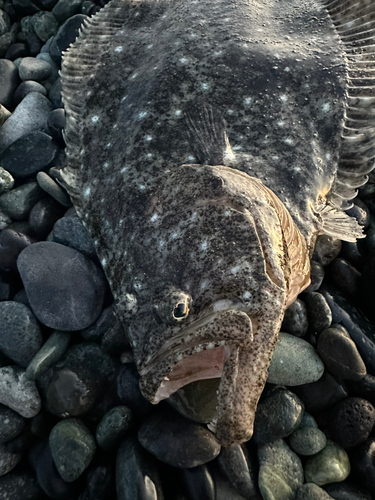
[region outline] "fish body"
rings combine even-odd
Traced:
[[[269,364],[286,306],[309,284],[309,260],[317,234],[324,233],[350,241],[362,236],[360,226],[343,212],[373,166],[375,135],[372,125],[375,101],[372,73],[375,63],[362,29],[374,30],[374,6],[365,0],[353,12],[345,13],[346,2],[335,1],[328,11],[320,1],[207,1],[143,1],[113,0],[87,22],[77,40],[64,55],[62,70],[63,98],[67,116],[65,132],[68,164],[60,176],[92,237],[115,299],[116,309],[131,344],[140,376],[142,393],[155,404],[195,379],[222,377],[218,392],[218,420],[210,425],[224,446],[250,439],[256,406],[265,383]],[[342,37],[339,27],[347,22],[345,15],[353,18],[352,37]],[[353,43],[360,45],[360,57],[348,55]]]

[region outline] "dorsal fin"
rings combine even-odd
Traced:
[[[235,156],[230,146],[226,131],[226,123],[219,110],[208,103],[202,102],[190,103],[187,107],[184,121],[190,145],[198,162],[204,165],[222,165],[226,166],[233,160]]]
[[[348,73],[348,95],[337,176],[328,196],[329,205],[333,208],[321,211],[322,219],[326,218],[326,227],[330,226],[331,230],[334,220],[338,221],[338,212],[334,211],[333,207],[345,210],[353,206],[350,202],[357,194],[357,188],[365,184],[368,179],[367,174],[371,172],[375,166],[375,0],[327,0],[325,4],[341,40],[347,57]],[[344,222],[345,217],[341,216],[339,226],[348,226],[348,221]]]

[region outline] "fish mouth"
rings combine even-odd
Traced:
[[[141,390],[145,397],[155,404],[168,397],[182,387],[194,381],[222,377],[225,363],[232,357],[234,352],[252,342],[252,323],[247,313],[241,310],[229,309],[230,310],[213,311],[185,329],[176,337],[168,340],[154,356],[139,369]]]

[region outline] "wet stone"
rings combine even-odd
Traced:
[[[348,393],[344,386],[340,385],[328,372],[324,372],[323,376],[318,381],[293,388],[293,391],[301,398],[305,405],[307,411],[312,413],[319,412],[327,408],[344,399],[348,396]]]
[[[41,190],[36,182],[29,182],[11,190],[5,193],[0,196],[0,208],[12,219],[16,221],[26,219],[35,203],[41,199],[43,195],[43,191]]]
[[[332,498],[325,490],[321,488],[317,485],[313,483],[306,483],[299,487],[297,491],[297,496],[296,494],[295,500],[332,500]]]
[[[361,274],[355,267],[345,260],[341,258],[337,258],[330,264],[329,269],[329,274],[332,284],[349,297],[355,298],[357,295],[359,290]]]
[[[89,257],[92,257],[96,255],[96,251],[88,231],[84,226],[78,216],[73,217],[63,217],[57,221],[53,229],[53,238],[55,242],[63,244],[83,253]]]
[[[120,369],[117,378],[117,394],[121,404],[128,406],[138,416],[143,416],[148,414],[154,407],[149,401],[145,399],[140,390],[139,385],[139,375],[136,367],[134,363],[125,363]]]
[[[5,281],[0,277],[0,301],[5,301],[9,300],[10,296],[10,285],[9,283]]]
[[[324,371],[324,366],[315,350],[308,342],[287,333],[280,332],[276,347],[272,357],[267,382],[282,385],[294,386],[311,383],[320,379]]]
[[[49,114],[52,109],[52,106],[49,100],[44,96],[37,92],[33,92],[27,95],[15,109],[12,115],[5,122],[0,132],[0,152],[1,152],[21,137],[35,130],[48,131],[47,122]]]
[[[310,331],[317,333],[321,332],[325,329],[329,328],[332,322],[332,314],[328,304],[324,296],[317,292],[313,292],[305,294],[305,302],[307,309]]]
[[[22,367],[26,367],[32,358],[39,350],[43,341],[41,332],[37,321],[31,310],[26,306],[14,301],[4,301],[0,303],[0,331],[2,332],[0,336],[0,350],[13,361]]]
[[[209,423],[216,417],[217,397],[217,392],[220,382],[220,378],[195,381],[186,385],[170,396],[167,400],[168,403],[183,416],[198,423]]]
[[[5,59],[0,59],[0,102],[5,108],[10,109],[12,105],[12,101],[13,95],[20,81],[17,68],[13,62],[9,60]]]
[[[85,340],[95,342],[100,342],[103,336],[106,332],[114,327],[117,321],[114,311],[113,306],[109,306],[104,308],[101,314],[98,318],[93,324],[86,328],[81,331],[81,335]]]
[[[330,372],[335,376],[339,378],[353,380],[361,380],[366,374],[366,367],[358,351],[354,342],[338,329],[334,328],[330,328],[321,332],[318,340],[317,347],[318,353]]]
[[[17,88],[14,94],[13,99],[14,104],[17,105],[24,99],[24,97],[32,92],[37,92],[42,95],[47,96],[47,92],[44,86],[37,82],[33,81],[23,81]]]
[[[64,189],[56,183],[49,175],[44,172],[38,172],[37,177],[37,181],[40,187],[51,196],[55,199],[61,204],[66,207],[71,207],[72,204],[68,195]]]
[[[236,445],[228,448],[222,448],[218,457],[218,461],[221,468],[227,477],[231,484],[239,494],[246,498],[251,498],[257,493],[257,484],[256,469],[248,451],[244,445]]]
[[[17,437],[21,433],[24,428],[25,423],[24,418],[20,416],[20,415],[4,405],[0,405],[0,443],[2,444],[12,440]]]
[[[88,471],[86,482],[87,486],[79,498],[79,500],[104,500],[115,499],[116,497],[115,488],[116,490],[115,481],[115,466],[111,464],[109,465],[99,465]]]
[[[17,453],[13,453],[7,450],[6,446],[2,444],[0,444],[0,477],[3,476],[12,470],[19,462],[21,458],[21,454]]]
[[[293,335],[297,337],[302,337],[307,333],[308,325],[307,311],[304,302],[298,299],[293,303],[289,307],[285,312],[285,313],[282,325],[282,330]]]
[[[339,240],[327,235],[319,235],[317,238],[312,259],[318,262],[324,267],[331,263],[339,254],[341,250],[342,245],[341,240]]]
[[[8,59],[12,61],[16,61],[18,59],[29,56],[30,54],[29,48],[28,48],[27,44],[23,42],[18,42],[20,43],[12,43],[8,49],[7,50],[5,55],[5,59]]]
[[[70,332],[54,331],[40,349],[31,360],[27,367],[25,374],[28,379],[33,380],[37,379],[46,371],[56,363],[63,355],[68,347],[71,336]]]
[[[53,199],[48,197],[41,200],[35,204],[30,213],[29,217],[29,221],[30,227],[38,237],[43,238],[49,234],[57,220],[63,216],[66,209]]]
[[[298,488],[302,485],[304,476],[301,462],[299,458],[287,445],[282,439],[271,444],[258,446],[259,470],[259,474],[258,478],[260,491],[262,495],[263,500],[294,500]]]
[[[375,376],[368,374],[359,381],[347,381],[346,384],[349,390],[350,396],[357,396],[365,399],[370,402],[375,407]]]
[[[61,421],[55,425],[50,434],[49,443],[52,456],[57,469],[62,479],[68,482],[73,482],[80,476],[90,463],[95,453],[96,447],[95,440],[85,425],[79,419],[67,419]]]
[[[256,411],[254,427],[254,438],[255,442],[265,444],[274,442],[291,434],[300,424],[304,410],[304,406],[301,400],[294,394],[290,391],[281,388],[277,388],[266,398],[259,403]]]
[[[308,456],[313,455],[317,453],[323,449],[326,445],[327,441],[325,434],[320,430],[314,427],[303,427],[295,430],[290,436],[288,441],[291,448],[298,454],[304,456]]]
[[[318,262],[314,260],[311,260],[311,266],[310,275],[311,281],[310,286],[306,288],[305,292],[310,293],[308,292],[313,292],[318,291],[323,281],[325,274],[325,272],[323,266]]]
[[[304,470],[306,482],[311,482],[321,486],[330,483],[343,481],[347,478],[351,470],[349,458],[344,449],[332,441],[328,440],[325,448],[321,451],[307,460]]]
[[[60,24],[81,11],[81,7],[83,0],[59,0],[53,8],[52,13],[58,22]]]
[[[330,496],[336,500],[372,500],[371,494],[369,492],[359,488],[355,485],[347,481],[345,481],[338,483],[332,483],[324,486],[324,488]]]
[[[41,497],[42,491],[39,486],[35,475],[26,472],[24,473],[10,473],[0,478],[0,498],[7,500],[39,500]]]
[[[104,450],[108,450],[117,446],[126,433],[132,421],[132,412],[127,406],[118,406],[113,408],[103,417],[96,430],[96,440],[99,446]]]
[[[19,75],[22,81],[31,80],[38,82],[40,82],[46,79],[50,76],[52,72],[52,66],[45,61],[31,57],[24,57],[21,62],[19,68]]]
[[[28,246],[33,242],[31,238],[20,232],[14,231],[8,227],[0,233],[0,270],[6,272],[17,272],[17,259],[22,250]]]
[[[355,397],[350,397],[339,403],[330,411],[329,427],[332,437],[335,441],[345,448],[349,448],[357,445],[365,441],[369,436],[375,422],[375,409],[369,402],[364,399]]]
[[[43,42],[47,42],[50,37],[55,35],[58,29],[58,22],[55,17],[51,12],[42,11],[33,15],[31,22],[34,30],[36,34]]]
[[[122,442],[118,450],[116,464],[116,480],[117,500],[126,500],[130,499],[139,500],[157,500],[163,496],[157,494],[161,489],[159,476],[155,459],[142,448],[135,438],[128,438]]]
[[[17,265],[32,309],[34,313],[40,321],[51,328],[66,331],[75,331],[85,328],[94,322],[101,312],[106,290],[106,282],[103,272],[89,259],[75,250],[53,242],[38,242],[24,249],[18,257]]]
[[[213,480],[211,475],[206,466],[201,466],[189,469],[183,469],[182,473],[184,482],[189,493],[191,500],[215,500],[215,488]]]
[[[221,447],[216,439],[215,435],[206,428],[194,422],[187,420],[171,410],[167,411],[163,409],[157,411],[141,425],[138,434],[138,439],[143,447],[161,461],[173,466],[185,468],[195,467],[206,463],[212,460],[219,454]]]
[[[77,14],[65,21],[60,27],[56,35],[52,41],[50,47],[50,54],[52,58],[57,64],[61,64],[61,58],[62,52],[66,50],[71,43],[73,43],[78,35],[79,30],[85,18],[87,20],[87,16],[81,14]]]
[[[6,170],[2,167],[0,167],[0,194],[2,194],[12,189],[14,185],[14,180],[11,174]]]
[[[12,409],[25,418],[31,418],[38,414],[41,408],[41,400],[38,391],[34,382],[27,379],[24,370],[16,366],[5,366],[0,369],[0,403]]]
[[[54,109],[60,108],[63,106],[61,93],[62,89],[61,77],[58,77],[54,83],[49,91],[48,96],[52,104]]]
[[[65,144],[62,134],[63,128],[64,130],[66,120],[65,117],[65,112],[63,108],[59,108],[52,111],[49,116],[48,121],[48,126],[51,134],[54,139],[61,145]]]

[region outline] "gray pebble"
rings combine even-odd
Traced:
[[[302,485],[304,478],[302,464],[299,458],[288,446],[282,439],[271,444],[258,446],[259,469],[258,484],[263,500],[294,500],[298,488]]]
[[[308,459],[305,465],[305,478],[306,482],[312,482],[320,486],[330,483],[343,481],[347,478],[351,470],[349,458],[345,450],[335,443],[333,441],[327,440],[327,444],[323,450]]]
[[[60,243],[75,249],[92,258],[96,255],[96,251],[89,233],[78,216],[73,217],[63,217],[56,222],[53,229],[53,239],[56,243]]]
[[[308,326],[307,310],[305,305],[303,301],[297,298],[294,303],[290,305],[288,309],[285,312],[283,321],[282,326],[282,330],[295,336],[300,337],[304,336],[307,332]]]
[[[24,418],[17,413],[11,409],[3,405],[0,405],[0,444],[5,443],[15,438],[21,433],[24,428],[25,424]]]
[[[309,326],[310,331],[317,333],[321,332],[325,329],[329,328],[332,322],[332,313],[330,308],[324,296],[317,292],[313,292],[305,294],[305,302],[307,309],[308,314]]]
[[[43,196],[43,192],[36,182],[29,182],[11,190],[5,193],[0,196],[0,207],[12,220],[23,220],[27,218],[32,208]]]
[[[85,425],[79,419],[66,419],[57,423],[52,430],[49,437],[49,443],[52,456],[57,469],[60,475],[64,481],[71,482],[75,481],[84,471],[89,465],[96,451],[96,445],[93,437]]]
[[[59,360],[65,352],[69,344],[71,336],[70,332],[54,331],[40,349],[31,360],[26,370],[26,377],[31,380],[36,380]]]
[[[52,109],[52,106],[49,100],[44,96],[39,93],[33,92],[28,94],[15,109],[11,116],[5,122],[0,131],[0,152],[4,151],[3,150],[22,136],[35,130],[41,130],[48,133],[48,127],[47,122],[49,114]]]
[[[14,180],[12,176],[8,171],[1,167],[0,168],[0,194],[2,194],[12,189],[14,185]]]
[[[43,190],[49,194],[60,203],[64,206],[69,207],[73,206],[68,195],[49,175],[44,172],[38,172],[37,177],[37,181],[39,185]]]
[[[52,72],[50,76],[47,81],[49,83],[52,85],[55,82],[59,75],[59,68],[58,66],[53,60],[48,52],[44,52],[46,53],[39,53],[36,57],[36,59],[45,61],[46,62],[50,64],[52,69]],[[43,85],[47,84],[43,81]]]
[[[11,23],[10,19],[7,13],[2,10],[0,10],[0,36],[10,31]]]
[[[40,82],[46,79],[51,75],[52,71],[52,67],[48,62],[32,57],[24,57],[21,62],[19,68],[19,75],[22,81],[32,80],[33,81]]]
[[[0,403],[4,404],[18,413],[25,418],[31,418],[38,414],[41,408],[41,400],[36,386],[34,382],[27,379],[25,375],[25,371],[16,366],[7,366],[0,368]]]
[[[313,347],[307,342],[294,336],[280,331],[276,347],[272,357],[267,380],[270,383],[291,386],[296,386],[306,384],[317,381],[323,375],[324,369],[324,365]]]
[[[302,427],[297,429],[290,435],[289,440],[289,444],[294,451],[299,455],[308,456],[313,455],[319,452],[326,446],[327,440],[325,434],[320,430],[314,427]]]
[[[313,483],[307,483],[299,487],[295,500],[332,500],[332,497],[324,490],[317,485]]]
[[[132,421],[132,412],[127,406],[118,406],[113,408],[103,416],[96,430],[96,439],[99,446],[104,450],[109,450],[119,445],[120,442],[126,433]]]
[[[31,21],[34,30],[37,35],[43,42],[47,42],[51,37],[55,35],[58,29],[58,22],[55,17],[51,12],[46,11],[42,11],[33,15]]]
[[[323,281],[325,274],[324,268],[321,264],[314,260],[311,260],[311,267],[310,274],[311,282],[309,286],[305,290],[305,292],[313,292],[317,291],[320,287]]]
[[[0,477],[3,476],[9,472],[17,465],[20,460],[22,456],[20,453],[15,453],[8,451],[5,445],[0,444]]]
[[[22,367],[26,367],[35,354],[39,351],[43,341],[41,331],[38,323],[32,311],[26,306],[18,302],[12,301],[4,301],[0,303],[0,331],[2,332],[0,336],[0,350],[5,354],[13,361]]]
[[[81,12],[81,7],[83,0],[59,0],[52,10],[52,13],[58,22],[60,25],[67,19]]]
[[[9,226],[12,222],[11,218],[6,214],[2,211],[0,209],[0,231],[1,231]]]
[[[327,235],[319,235],[317,238],[312,259],[317,261],[319,263],[324,267],[331,263],[339,254],[341,250],[342,245],[341,240],[332,237]]]

